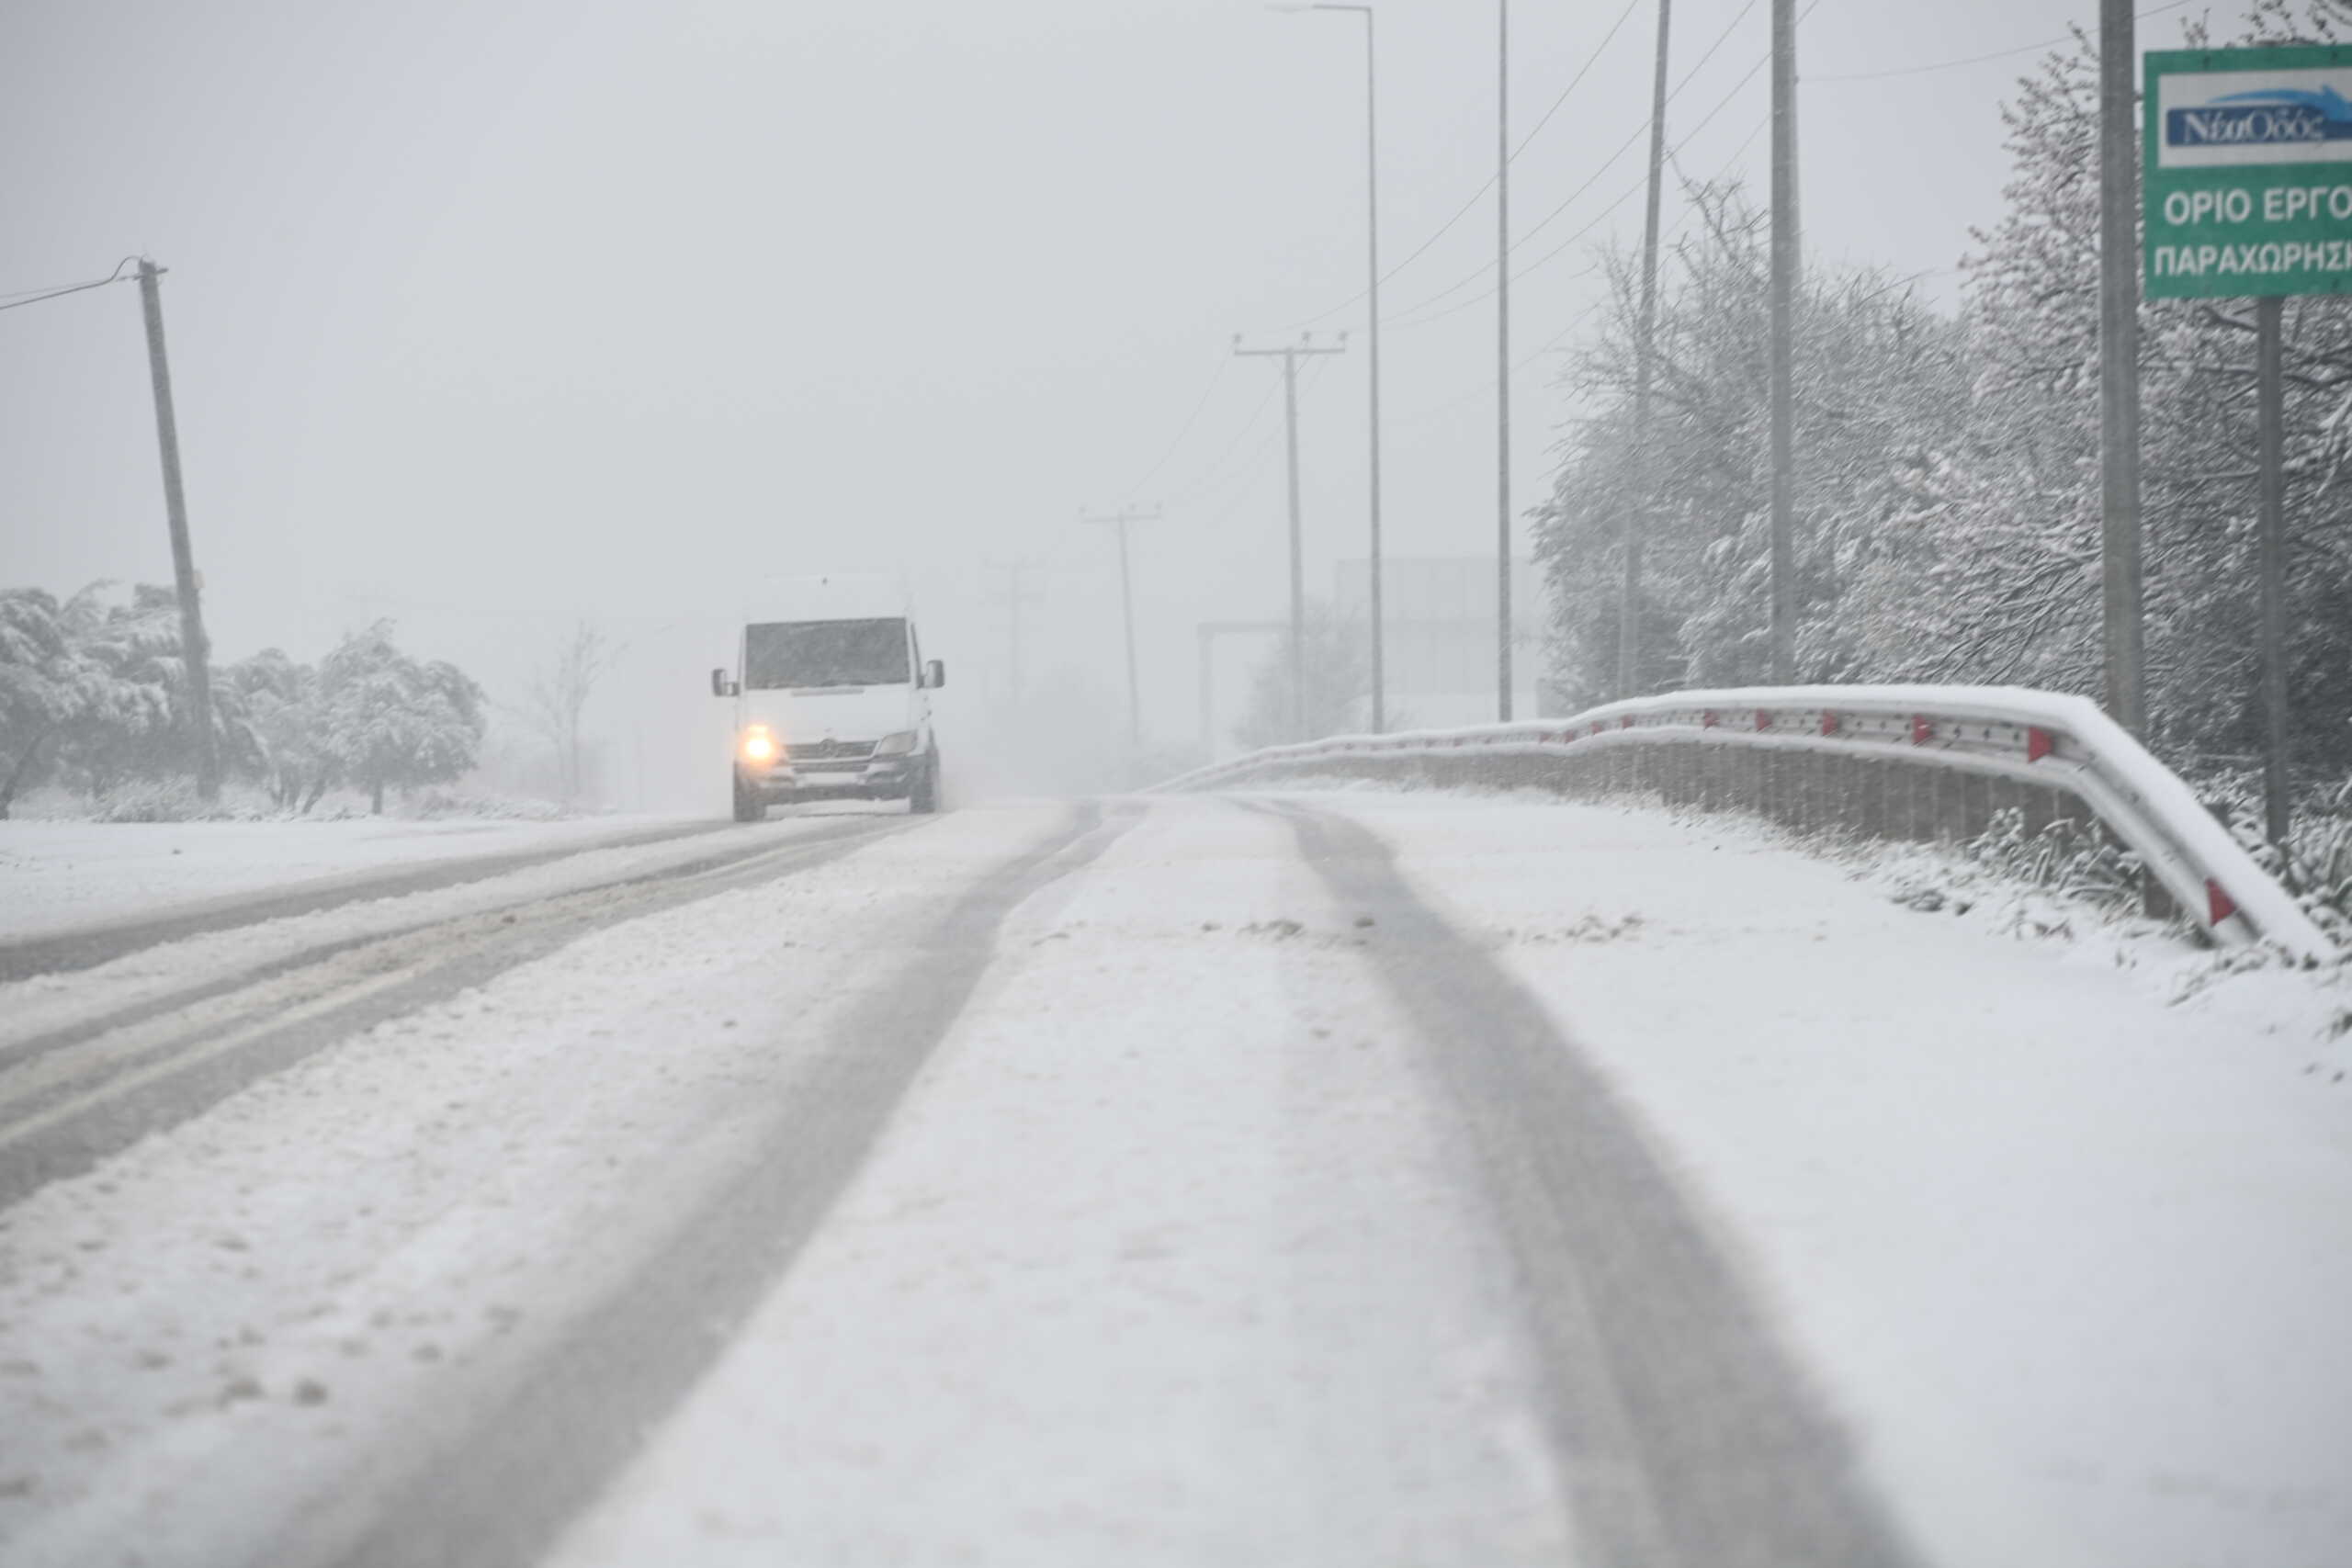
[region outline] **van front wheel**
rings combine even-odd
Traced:
[[[909,810],[910,814],[934,814],[938,809],[938,761],[935,750],[911,782],[909,791]]]
[[[740,773],[733,773],[732,777],[734,819],[741,824],[764,820],[766,814],[766,803],[757,793],[747,789]]]

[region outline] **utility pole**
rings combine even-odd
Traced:
[[[2284,857],[2290,825],[2290,721],[2285,643],[2285,531],[2284,521],[2282,297],[2272,295],[2255,299],[2257,329],[2259,681],[2264,714],[2265,825],[2267,840]]]
[[[2137,343],[2139,280],[2135,74],[2137,64],[2133,0],[2100,0],[2099,337],[2104,696],[2110,717],[2134,736],[2145,732]]]
[[[1649,403],[1653,376],[1656,298],[1668,82],[1670,0],[1657,0],[1657,34],[1656,49],[1634,400],[1634,502],[1626,514],[1621,598],[1617,697],[1639,695],[1640,640],[1640,592],[1644,548],[1653,491]]]
[[[1378,186],[1374,8],[1371,5],[1336,0],[1269,0],[1268,9],[1295,12],[1316,11],[1360,14],[1364,19],[1367,197],[1367,278],[1369,358],[1369,617],[1372,731],[1380,734],[1385,728],[1382,550],[1381,465],[1380,274],[1378,233]]]
[[[1298,357],[1345,353],[1345,333],[1336,345],[1315,345],[1312,333],[1305,333],[1297,344],[1275,348],[1250,349],[1242,347],[1237,335],[1234,351],[1238,356],[1279,357],[1283,360],[1285,395],[1290,589],[1290,648],[1292,734],[1295,740],[1306,740],[1305,615],[1297,425],[1296,367]]]
[[[1037,563],[1024,558],[1008,561],[989,560],[983,563],[986,569],[1006,574],[1006,599],[1008,606],[1008,672],[1009,707],[1016,712],[1019,708],[1023,689],[1023,670],[1022,611],[1027,592],[1023,581],[1024,574],[1037,569]]]
[[[1498,716],[1502,723],[1512,719],[1512,647],[1510,573],[1513,546],[1510,491],[1510,346],[1509,297],[1509,262],[1510,242],[1508,177],[1510,156],[1508,85],[1508,0],[1498,0],[1498,30],[1497,299],[1498,303]]]
[[[1160,521],[1162,509],[1157,505],[1146,510],[1124,506],[1113,513],[1081,513],[1082,522],[1112,525],[1117,527],[1128,690],[1131,746],[1140,748],[1139,688],[1137,673],[1127,527],[1130,523]]]
[[[209,646],[202,625],[198,577],[194,565],[186,513],[175,422],[158,285],[161,270],[142,256],[139,269],[168,523],[181,624],[181,638],[196,743],[199,797],[208,802],[218,799],[222,770],[213,722],[209,665]]]
[[[1795,619],[1792,502],[1793,423],[1792,360],[1793,296],[1799,262],[1799,225],[1796,209],[1795,44],[1794,0],[1771,0],[1771,118],[1770,332],[1770,648],[1772,682],[1784,685],[1795,680]]]

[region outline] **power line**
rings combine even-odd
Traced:
[[[0,310],[10,310],[75,293],[93,289],[126,279],[123,269],[140,261],[138,256],[130,256],[123,259],[109,276],[87,282],[51,288],[44,290],[27,291],[23,294],[0,297],[7,301],[0,304]]]
[[[1878,80],[1948,70],[2014,57],[2068,43],[2075,35],[2071,34],[1994,52],[1940,62],[1876,71],[1810,75],[1805,80],[1810,83],[1831,83]],[[2200,0],[2176,0],[2136,13],[2136,19],[2143,19],[2185,7]]]
[[[1166,498],[1168,502],[1180,504],[1216,480],[1233,455],[1257,426],[1279,389],[1277,385],[1270,384],[1265,393],[1230,441],[1216,458],[1197,470],[1182,484],[1170,489]]]
[[[1631,186],[1579,229],[1571,233],[1547,252],[1511,275],[1514,280],[1523,277],[1547,264],[1596,228],[1619,208],[1643,188],[1645,180]],[[1734,100],[1747,85],[1769,62],[1769,55],[1758,61],[1736,82],[1726,95],[1691,127],[1674,146],[1671,152],[1678,153],[1685,147]],[[1389,323],[1402,329],[1429,324],[1477,304],[1491,297],[1496,290],[1490,289],[1415,320],[1396,321]],[[1453,286],[1456,289],[1485,276],[1483,271]],[[1535,230],[1532,230],[1512,244],[1513,251],[1534,233]],[[1603,173],[1625,149],[1622,148],[1602,168]],[[1442,294],[1423,302],[1424,308],[1445,297]],[[1806,8],[1804,15],[1808,15],[1821,1],[1815,0]],[[1565,203],[1544,221],[1548,221],[1567,205]],[[1585,276],[1594,269],[1589,267],[1576,276]],[[1579,187],[1578,195],[1593,182],[1589,179],[1585,187]],[[1624,147],[1629,147],[1634,143],[1630,139]],[[1755,134],[1753,130],[1749,134],[1750,141]],[[1572,201],[1576,198],[1573,194],[1568,199]]]
[[[1161,456],[1151,467],[1126,492],[1130,497],[1138,492],[1163,469],[1194,426],[1222,378],[1230,362],[1229,355],[1220,355],[1208,383],[1176,434]]]
[[[1510,249],[1514,251],[1524,244],[1582,196],[1646,133],[1649,123],[1645,118],[1615,151],[1597,167],[1589,177],[1542,220],[1511,243]],[[1668,104],[1671,104],[1729,39],[1738,24],[1755,6],[1758,0],[1749,0],[1733,16],[1708,48],[1691,65],[1668,96]],[[1487,275],[1487,269],[1483,264],[1480,268],[1434,294],[1385,320],[1392,322],[1415,314],[1484,279]],[[1766,62],[1760,59],[1735,86],[1724,101],[1736,94]],[[1491,296],[1489,291],[1465,303],[1472,303]],[[1719,103],[1707,118],[1720,111],[1724,103]],[[1603,215],[1625,199],[1621,197]],[[1419,321],[1404,323],[1409,325],[1424,324]],[[1438,314],[1451,314],[1450,310]],[[1424,320],[1436,320],[1437,315]],[[1488,187],[1494,183],[1490,178]]]
[[[1549,108],[1504,162],[1514,162],[1599,61],[1600,55],[1641,1],[1631,1]],[[1384,284],[1396,276],[1430,248],[1476,207],[1495,186],[1500,171],[1488,176],[1443,223],[1406,256],[1378,277]],[[1367,299],[1372,291],[1369,288],[1315,315],[1272,330],[1275,336],[1313,326]],[[1741,15],[1756,2],[1748,0]]]

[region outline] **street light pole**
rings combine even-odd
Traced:
[[[1370,5],[1316,0],[1308,4],[1276,4],[1269,8],[1289,12],[1312,11],[1359,13],[1364,19],[1367,197],[1367,275],[1369,380],[1369,586],[1371,730],[1383,733],[1385,723],[1382,499],[1381,338],[1375,44],[1374,8]]]
[[[1508,100],[1508,0],[1498,0],[1498,203],[1497,299],[1498,302],[1498,718],[1504,723],[1512,720],[1511,592],[1512,524],[1510,492],[1510,367],[1508,175],[1510,158]]]

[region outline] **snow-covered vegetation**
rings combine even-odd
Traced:
[[[40,588],[0,589],[0,818],[28,788],[49,783],[89,800],[96,816],[112,820],[166,820],[209,812],[187,785],[194,753],[176,604],[170,589],[141,584],[125,594],[97,583],[62,602]],[[281,812],[308,812],[338,785],[361,791],[379,814],[387,789],[409,790],[456,780],[473,765],[485,728],[485,696],[470,676],[447,661],[414,660],[395,646],[390,623],[382,621],[349,634],[314,667],[273,649],[213,671],[213,721],[223,766]]]
[[[2101,663],[2098,345],[2097,51],[2081,34],[2023,78],[2004,113],[2014,169],[2003,214],[1977,233],[1955,310],[1929,303],[1917,279],[1813,259],[1799,304],[1797,514],[1798,681],[1986,682],[2096,695]],[[1587,415],[1566,432],[1553,493],[1538,522],[1538,551],[1555,594],[1554,677],[1573,707],[1615,695],[1622,549],[1629,520],[1645,532],[1639,689],[1759,683],[1769,678],[1768,214],[1736,182],[1692,187],[1697,214],[1661,258],[1649,457],[1634,438],[1638,272],[1634,256],[1612,256],[1613,303],[1566,372]],[[2250,306],[2233,301],[2154,301],[2142,306],[2142,423],[2151,746],[2229,815],[2235,774],[2259,746],[2256,659],[2254,329]],[[2352,492],[2339,481],[2352,447],[2352,301],[2310,296],[2285,306],[2290,684],[2305,803],[2296,857],[2330,863],[2342,813],[2324,809],[2352,764]],[[2259,0],[2242,42],[2352,42],[2352,24],[2324,6]]]

